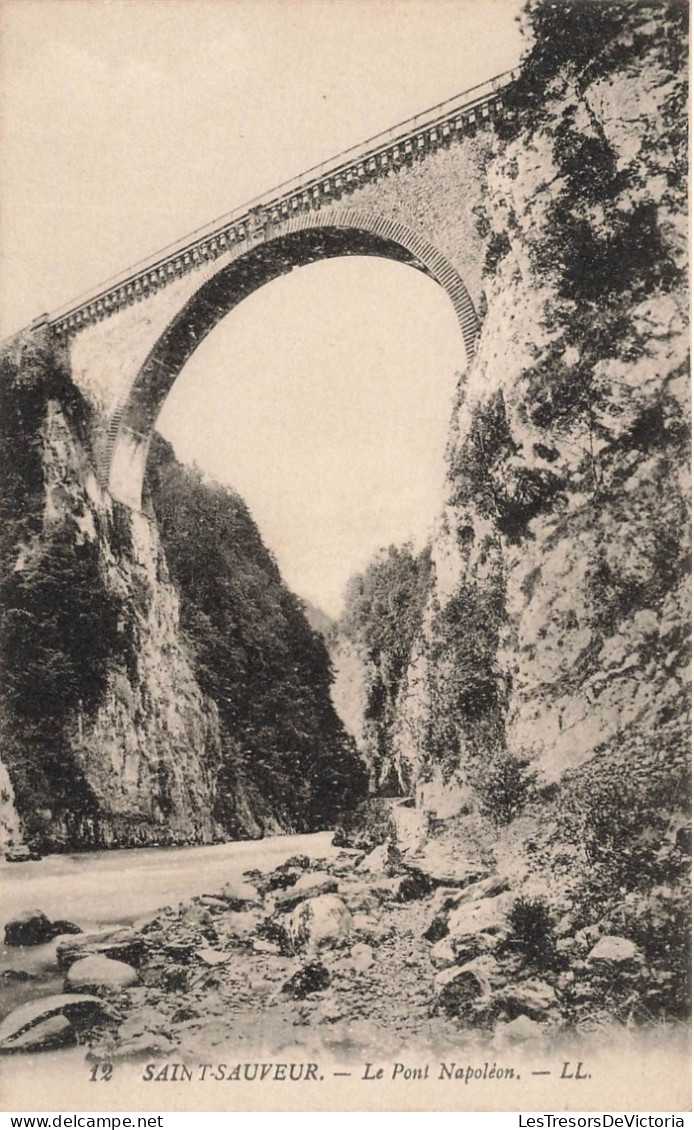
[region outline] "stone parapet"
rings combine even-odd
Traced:
[[[275,230],[289,220],[313,213],[350,196],[353,192],[462,139],[480,127],[492,124],[503,112],[503,96],[516,74],[510,71],[486,81],[395,126],[280,185],[108,281],[90,293],[47,316],[56,333],[64,339],[130,305],[140,302],[179,278],[232,252],[271,239]]]

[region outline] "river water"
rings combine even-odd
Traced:
[[[195,895],[216,892],[226,881],[249,869],[270,870],[294,854],[303,854],[313,858],[331,858],[340,850],[331,846],[332,832],[314,834],[271,837],[261,840],[179,848],[131,849],[48,856],[35,862],[0,864],[0,927],[23,909],[41,909],[49,918],[72,921],[86,931],[110,924],[129,923],[164,906],[175,906]],[[55,966],[56,942],[30,947],[3,947],[0,951],[0,974],[8,970],[22,970],[33,975],[31,980],[19,981],[5,979],[0,989],[0,1015],[5,1016],[11,1009],[32,998],[62,991],[62,979]]]

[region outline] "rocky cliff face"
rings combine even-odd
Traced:
[[[124,618],[118,628],[127,639],[126,661],[110,663],[103,692],[93,714],[78,708],[69,732],[69,743],[79,777],[87,782],[97,811],[85,815],[75,828],[69,814],[50,816],[65,844],[210,841],[216,830],[211,816],[216,775],[221,758],[216,706],[203,696],[195,680],[188,653],[179,634],[179,599],[169,577],[156,526],[147,516],[116,506],[97,486],[93,472],[77,444],[59,404],[50,401],[42,436],[46,499],[42,537],[67,527],[95,547],[105,587],[116,596]]]
[[[408,669],[412,663],[413,647],[421,630],[423,610],[431,580],[430,553],[427,549],[416,555],[411,545],[392,546],[373,561],[362,576],[354,576],[348,586],[343,614],[330,637],[334,672],[332,695],[338,712],[350,734],[354,737],[369,774],[369,790],[372,795],[408,795],[411,783],[411,766],[395,756],[394,733],[402,714],[402,703]]]
[[[4,351],[3,396],[6,408],[5,469],[15,468],[16,514],[4,529],[7,541],[3,582],[5,683],[3,756],[26,837],[42,846],[86,846],[213,839],[216,829],[211,818],[215,773],[220,757],[215,709],[203,699],[178,632],[179,602],[169,579],[156,530],[145,515],[125,512],[99,488],[84,440],[84,407],[71,391],[68,376],[56,369],[49,340],[26,335]],[[22,464],[21,440],[27,441]]]
[[[256,623],[247,605],[254,584],[253,611],[264,601],[279,608],[271,627],[251,641],[258,671],[244,673],[260,685],[260,668],[279,694],[292,643],[282,636],[298,635],[311,653],[314,669],[291,667],[296,699],[303,695],[305,727],[315,724],[330,761],[330,737],[336,742],[335,765],[330,765],[329,803],[319,800],[323,768],[318,757],[288,803],[280,781],[272,797],[264,779],[298,764],[302,751],[284,726],[281,705],[274,704],[270,718],[236,717],[246,683],[224,648],[234,649],[237,667],[245,652],[232,623],[221,626],[219,651],[205,658],[199,627],[205,612],[194,603],[195,589],[181,580],[193,542],[172,543],[177,584],[172,581],[154,511],[135,512],[114,502],[97,482],[90,446],[90,410],[57,359],[48,333],[20,335],[2,353],[3,570],[1,578],[3,689],[1,706],[3,727],[0,831],[4,842],[27,840],[42,849],[195,842],[272,833],[327,821],[341,798],[339,761],[351,756],[319,677],[324,651],[295,606],[241,501],[190,478],[166,451],[166,474],[178,476],[177,504],[201,526],[196,546],[206,537],[209,501],[241,511],[245,542],[232,547],[233,562],[220,557],[208,563],[208,585],[234,590],[236,620]],[[208,534],[221,556],[225,536],[235,533],[217,526]],[[171,517],[165,488],[159,480],[157,497],[166,519]],[[254,723],[261,750],[240,743]],[[253,567],[248,567],[248,539],[253,543]]]
[[[530,842],[537,857],[551,827],[601,850],[616,836],[629,846],[638,832],[623,816],[639,812],[647,832],[673,838],[686,799],[688,562],[682,475],[688,437],[686,291],[686,10],[678,3],[561,4],[530,0],[528,15],[534,39],[504,121],[490,142],[475,222],[486,247],[482,331],[475,361],[460,383],[449,445],[449,498],[431,547],[425,594],[417,587],[416,617],[376,601],[364,621],[367,632],[346,631],[336,697],[365,753],[374,790],[409,796],[409,836],[459,818],[491,845],[535,814]],[[13,343],[2,360],[12,445],[3,449],[7,527],[3,579],[7,733],[3,753],[12,786],[1,793],[11,818],[11,792],[32,836],[47,843],[108,843],[212,838],[216,813],[235,834],[291,824],[293,813],[266,799],[276,779],[290,780],[298,728],[289,709],[280,760],[261,764],[262,788],[247,770],[273,742],[278,727],[264,728],[297,694],[275,695],[279,657],[261,665],[240,711],[219,680],[217,642],[206,607],[189,599],[185,639],[180,630],[178,604],[153,520],[113,505],[93,477],[84,402],[37,335]],[[303,781],[313,772],[315,742],[298,750]],[[329,771],[310,783],[315,796],[335,791]],[[342,746],[338,776],[344,784],[353,764]],[[294,644],[312,652],[309,637],[297,627]],[[177,561],[178,592],[186,589],[185,561]],[[271,573],[263,568],[252,579],[259,594]],[[225,701],[229,715],[221,728],[216,703]],[[211,585],[205,599],[216,608],[218,589]],[[326,731],[335,736],[334,719],[325,712]],[[526,868],[530,847],[515,852]],[[224,802],[217,794],[223,764]],[[285,596],[273,601],[288,614]]]
[[[474,978],[562,1001],[563,1026],[618,1032],[618,1025],[678,1023],[690,1016],[691,853],[688,662],[689,582],[686,477],[688,454],[684,56],[687,11],[680,5],[637,3],[563,4],[534,0],[527,7],[536,37],[514,95],[518,115],[507,120],[486,173],[486,315],[475,361],[460,384],[449,448],[449,498],[431,549],[431,584],[390,720],[381,771],[390,765],[408,799],[380,798],[343,825],[341,843],[365,848],[385,839],[404,850],[407,866],[450,876],[462,860],[493,877],[468,889],[485,897],[459,916],[456,891],[437,892],[443,911],[425,934],[442,988]],[[450,1014],[488,1030],[495,1022],[486,1002],[478,1013],[465,994],[451,1001]],[[549,1020],[528,998],[505,1016]],[[370,685],[372,670],[366,662],[361,685],[352,670],[352,686]],[[374,608],[372,636],[385,617]]]
[[[432,548],[432,586],[399,698],[390,754],[420,806],[420,830],[456,814],[508,826],[530,800],[585,829],[591,810],[641,808],[647,824],[665,797],[669,813],[687,805],[687,695],[688,549],[683,475],[688,439],[685,164],[685,11],[679,4],[532,5],[528,13],[536,39],[516,88],[513,106],[486,169],[487,194],[479,221],[487,237],[485,318],[475,361],[460,383],[449,449],[449,500]]]

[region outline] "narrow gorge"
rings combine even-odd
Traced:
[[[4,346],[2,364],[2,830],[5,840],[45,851],[200,843],[333,828],[347,857],[332,858],[316,879],[304,857],[254,882],[234,909],[268,913],[252,956],[297,957],[312,928],[285,885],[319,901],[345,889],[355,897],[347,915],[386,912],[390,934],[364,926],[358,942],[376,948],[400,928],[400,903],[417,903],[418,953],[438,970],[434,1011],[469,1022],[591,1022],[607,1013],[623,1022],[688,1016],[690,809],[688,462],[690,437],[687,248],[687,7],[674,0],[606,0],[593,4],[529,0],[525,10],[528,50],[493,128],[473,132],[481,188],[471,199],[461,178],[448,184],[482,257],[473,269],[479,328],[470,365],[460,376],[448,439],[446,500],[427,547],[390,546],[349,583],[342,617],[320,635],[283,581],[242,498],[180,465],[160,436],[152,442],[141,511],[116,501],[99,476],[94,406],[69,369],[67,346],[46,326],[30,329]],[[157,919],[151,937],[172,946],[178,929],[206,946],[200,908]],[[361,866],[389,879],[364,895]],[[465,917],[468,885],[488,925]],[[402,168],[387,179],[394,200],[412,170]],[[411,1035],[404,996],[396,1021]],[[276,918],[299,915],[283,935]],[[393,958],[410,968],[401,940]],[[132,447],[146,449],[144,424]],[[208,911],[224,918],[223,896]]]
[[[146,504],[140,513],[113,501],[97,482],[89,439],[90,410],[63,367],[47,334],[22,334],[5,348],[2,360],[3,546],[4,739],[3,828],[8,839],[42,851],[155,844],[196,843],[329,826],[364,788],[359,762],[329,699],[330,668],[324,645],[305,619],[301,602],[288,591],[241,498],[177,464],[169,446],[158,438],[151,461]]]

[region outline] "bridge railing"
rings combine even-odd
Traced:
[[[279,222],[302,211],[314,208],[405,161],[447,142],[470,125],[492,118],[501,105],[501,94],[517,75],[515,70],[500,74],[389,128],[284,182],[181,238],[98,285],[49,315],[48,320],[59,332],[69,333],[106,316],[121,306],[138,300],[175,278],[222,254],[236,243],[263,230],[265,224]]]

